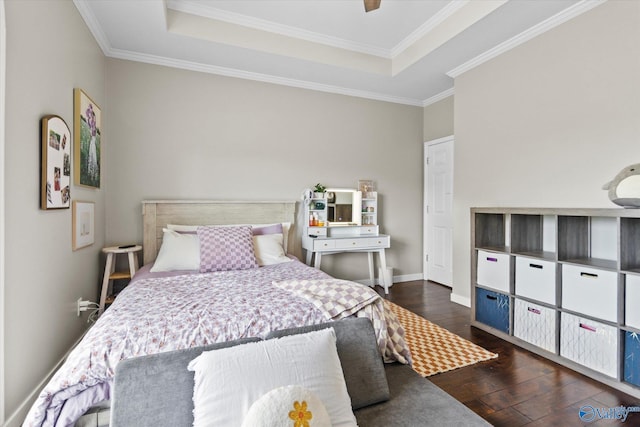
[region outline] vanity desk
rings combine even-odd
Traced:
[[[320,269],[322,256],[350,252],[362,252],[368,254],[369,275],[371,287],[375,285],[374,254],[378,253],[379,265],[383,271],[387,271],[385,249],[390,248],[390,235],[379,234],[379,228],[377,222],[377,192],[371,192],[363,194],[359,191],[347,189],[329,189],[324,193],[304,198],[304,205],[307,221],[303,231],[302,246],[306,251],[306,263]],[[380,283],[384,288],[386,294],[391,283],[386,283],[383,277],[379,277]]]

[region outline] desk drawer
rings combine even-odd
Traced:
[[[309,227],[308,229],[308,233],[310,236],[314,236],[323,237],[327,236],[327,228],[325,227]]]
[[[363,235],[375,235],[379,234],[379,231],[378,226],[362,226],[360,229],[360,234]]]
[[[385,248],[389,246],[389,241],[388,237],[384,236],[385,237],[380,236],[376,237],[367,237],[357,238],[343,239],[339,239],[335,241],[335,249],[357,249],[380,248]]]
[[[334,250],[336,246],[335,244],[335,240],[329,239],[317,239],[313,241],[313,251],[316,252],[321,252],[325,251]]]
[[[562,307],[574,311],[613,322],[617,322],[617,273],[610,271],[565,264],[562,269]]]

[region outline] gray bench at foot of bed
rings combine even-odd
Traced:
[[[274,332],[266,339],[330,327],[336,331],[338,353],[342,366],[347,387],[359,426],[485,426],[490,425],[466,407],[426,379],[422,378],[407,365],[397,364],[383,364],[377,345],[375,334],[370,321],[364,318],[354,319],[349,318],[341,321]],[[123,361],[117,366],[111,408],[111,427],[146,426],[153,427],[172,426],[191,426],[193,421],[193,373],[187,370],[188,363],[203,352],[240,344],[249,340],[239,340],[209,346],[156,354]]]

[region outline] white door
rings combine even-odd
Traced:
[[[424,223],[424,279],[436,282],[452,287],[452,234],[453,219],[452,215],[453,195],[453,148],[454,138],[452,136],[432,141],[425,142],[424,187]]]

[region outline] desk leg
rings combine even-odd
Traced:
[[[314,266],[316,269],[320,269],[321,261],[321,253],[319,252],[315,252],[314,255]]]
[[[311,266],[312,259],[313,253],[311,250],[306,250],[306,264],[310,266]]]
[[[389,293],[388,289],[389,287],[392,283],[387,283],[385,279],[384,281],[384,275],[386,275],[387,268],[386,264],[386,260],[385,249],[379,249],[378,253],[380,260],[380,265],[382,269],[383,275],[381,279],[383,283],[385,294]],[[393,278],[391,278],[392,282]]]
[[[370,280],[370,287],[375,288],[375,282],[374,265],[373,252],[370,251],[367,253],[368,257],[369,274]],[[379,279],[382,281],[382,278]]]

